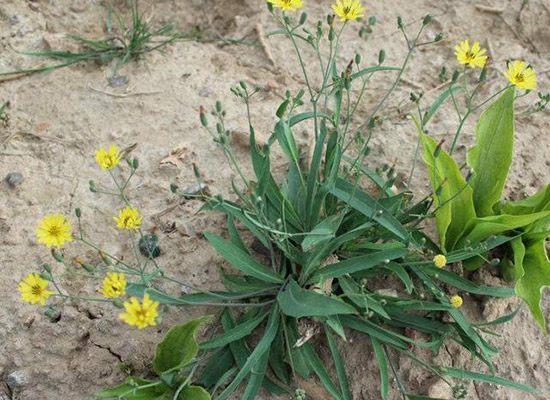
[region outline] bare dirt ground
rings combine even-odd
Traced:
[[[0,126],[0,179],[12,172],[20,172],[25,179],[15,190],[0,182],[0,399],[89,399],[97,389],[120,381],[125,376],[117,365],[122,363],[139,374],[147,372],[154,345],[172,324],[201,314],[201,309],[171,309],[157,329],[136,332],[119,322],[114,308],[82,303],[64,306],[60,320],[54,324],[45,319],[38,308],[20,303],[16,282],[50,258],[46,250],[35,242],[34,231],[37,221],[46,213],[61,212],[72,216],[75,207],[82,208],[86,233],[111,252],[120,256],[129,255],[125,237],[113,229],[112,216],[119,205],[109,198],[95,196],[88,191],[88,181],[108,182],[93,161],[95,148],[115,142],[121,147],[139,144],[133,153],[142,164],[130,193],[133,201],[147,217],[146,228],[158,226],[163,254],[158,261],[169,271],[192,284],[216,287],[219,260],[199,234],[206,229],[223,229],[221,217],[209,214],[195,214],[201,205],[194,202],[180,203],[168,193],[172,181],[183,187],[194,182],[191,162],[197,162],[214,193],[229,194],[232,174],[210,137],[201,129],[198,118],[199,105],[212,107],[216,99],[222,99],[228,110],[228,126],[236,135],[244,134],[247,126],[243,109],[228,89],[242,79],[266,88],[253,106],[253,118],[260,136],[267,137],[275,119],[274,111],[286,89],[302,86],[289,43],[278,39],[266,39],[267,51],[259,45],[228,45],[221,42],[183,41],[126,66],[121,72],[129,78],[128,87],[110,88],[107,83],[112,66],[80,65],[46,74],[0,82],[0,101],[10,100],[9,123]],[[427,32],[428,38],[443,30],[447,39],[416,54],[403,84],[390,100],[391,107],[375,140],[372,155],[373,163],[396,162],[399,173],[407,176],[417,140],[411,123],[404,116],[410,91],[424,90],[428,99],[435,97],[441,65],[454,69],[453,44],[465,38],[478,39],[489,48],[493,65],[502,71],[508,58],[526,58],[538,72],[541,91],[550,89],[550,3],[546,0],[532,0],[520,14],[521,0],[494,0],[482,3],[493,10],[475,8],[479,1],[425,0],[368,1],[367,13],[379,17],[373,33],[366,40],[358,38],[359,23],[349,28],[339,63],[342,68],[357,51],[362,54],[366,63],[376,64],[378,50],[386,49],[388,65],[399,64],[407,51],[394,23],[399,14],[414,26],[427,12],[435,16]],[[2,0],[0,7],[0,72],[35,65],[41,62],[14,52],[71,46],[64,34],[71,33],[94,37],[103,35],[106,0]],[[182,32],[199,26],[207,39],[216,34],[255,41],[274,27],[262,0],[161,0],[142,2],[142,9],[154,14],[160,22],[171,20]],[[503,349],[496,360],[498,374],[542,388],[547,387],[550,376],[550,340],[541,334],[524,308],[514,320],[500,328],[501,338],[490,339]],[[516,156],[506,193],[515,199],[531,193],[549,180],[550,153],[549,112],[517,120]],[[352,345],[344,346],[355,399],[379,399],[379,382],[372,352],[365,338],[355,337]],[[401,359],[398,369],[411,388],[436,397],[451,398],[442,385]],[[486,303],[467,297],[465,306],[472,318],[494,318],[513,309],[518,300],[499,300]],[[526,399],[527,395],[489,385],[469,385],[468,399]],[[432,133],[449,136],[456,126],[456,115],[442,112],[432,126]],[[358,113],[365,116],[377,99],[377,89],[389,87],[392,78],[390,74],[374,83]],[[450,365],[470,365],[464,355],[451,346],[444,348],[436,361]],[[71,276],[61,283],[73,293],[89,294],[96,286]],[[330,1],[306,1],[311,20],[323,19]],[[428,186],[422,167],[416,173],[413,189],[425,191]],[[10,389],[5,382],[14,371],[27,377]],[[503,84],[503,77],[494,69],[489,77],[492,90]],[[311,384],[304,383],[313,399],[328,399]],[[73,245],[68,254],[97,257]],[[486,269],[479,279],[498,284],[498,280]],[[462,144],[470,143],[474,126],[467,125]],[[245,147],[237,151],[242,163],[247,163]],[[166,162],[165,158],[176,150],[176,155]],[[123,0],[114,4],[123,11]]]

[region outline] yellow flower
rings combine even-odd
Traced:
[[[462,306],[463,302],[463,301],[462,297],[458,295],[455,295],[450,298],[451,305],[455,308],[459,308]]]
[[[44,217],[40,222],[36,230],[36,234],[39,242],[49,247],[55,247],[60,248],[67,242],[72,241],[72,227],[65,217],[60,214],[52,214]]]
[[[103,281],[103,286],[100,292],[107,298],[117,298],[125,295],[126,283],[125,277],[123,273],[109,272],[106,276]]]
[[[21,281],[18,286],[18,289],[21,294],[22,300],[26,302],[31,304],[35,304],[39,303],[45,306],[46,300],[52,295],[56,293],[48,290],[47,289],[48,285],[48,281],[44,279],[37,273],[31,273]]]
[[[96,151],[96,159],[97,163],[101,168],[103,170],[109,170],[117,166],[122,158],[118,148],[116,145],[110,145],[108,149],[102,148]]]
[[[336,3],[331,6],[335,14],[340,18],[342,22],[349,21],[354,21],[363,16],[363,8],[359,0],[336,0]]]
[[[267,1],[275,7],[285,10],[295,11],[303,7],[303,1],[301,0],[269,0]]]
[[[459,45],[455,46],[455,55],[457,59],[460,64],[466,65],[472,68],[484,68],[487,62],[486,49],[480,47],[479,41],[475,41],[471,48],[468,40],[463,40]]]
[[[446,255],[438,254],[433,258],[433,262],[434,264],[437,268],[441,268],[445,267],[447,263],[447,258],[444,256]]]
[[[119,318],[130,326],[136,326],[140,329],[143,329],[149,326],[156,326],[156,319],[158,315],[158,310],[159,302],[151,300],[148,294],[145,294],[142,304],[140,304],[137,298],[133,297],[128,301],[124,302],[125,312],[120,314]]]
[[[509,64],[508,69],[505,75],[511,84],[519,88],[527,90],[532,90],[536,89],[537,85],[537,76],[534,70],[523,61],[516,60]]]
[[[140,228],[142,222],[142,218],[137,208],[127,207],[119,211],[118,217],[115,216],[114,219],[117,223],[117,227],[122,230],[126,229],[129,230],[136,230]]]

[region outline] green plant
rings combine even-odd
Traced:
[[[544,187],[535,195],[525,200],[506,202],[501,197],[512,161],[514,136],[514,107],[515,89],[511,87],[505,89],[501,96],[491,104],[480,117],[476,127],[476,140],[474,146],[468,151],[467,164],[471,171],[469,177],[465,179],[456,161],[430,136],[420,132],[424,153],[424,159],[430,172],[430,179],[435,195],[435,215],[442,249],[451,251],[475,245],[495,235],[509,235],[511,241],[505,245],[505,249],[497,248],[492,253],[502,257],[502,262],[496,257],[493,262],[502,266],[505,275],[516,282],[516,294],[527,303],[536,321],[546,332],[546,324],[540,305],[542,288],[550,284],[550,266],[545,245],[546,238],[550,235],[550,184]],[[464,260],[465,267],[471,271],[489,261],[485,257],[491,252],[487,251],[482,255]]]
[[[411,192],[395,191],[396,172],[394,166],[377,169],[366,163],[371,139],[378,128],[386,102],[398,85],[415,49],[442,40],[440,33],[431,41],[422,34],[433,18],[425,16],[412,36],[401,17],[397,22],[408,49],[401,67],[385,66],[385,51],[380,50],[377,65],[363,66],[360,54],[342,67],[337,62],[343,29],[361,13],[360,7],[346,8],[339,2],[336,11],[344,22],[340,26],[333,15],[308,27],[305,12],[297,19],[274,12],[274,5],[289,9],[302,8],[301,0],[273,0],[268,3],[280,27],[269,35],[287,36],[295,50],[306,87],[294,93],[289,91],[275,112],[276,122],[265,144],[258,144],[251,109],[258,89],[242,81],[231,90],[244,105],[248,119],[250,156],[253,176],[248,176],[237,161],[221,101],[213,106],[214,125],[202,106],[199,120],[220,147],[238,178],[232,182],[235,201],[206,193],[199,168],[194,169],[200,191],[192,195],[172,184],[171,192],[204,201],[204,210],[221,212],[227,216],[227,238],[208,232],[203,235],[232,268],[219,270],[225,290],[209,291],[191,286],[165,273],[153,255],[158,240],[149,240],[141,230],[142,216],[129,200],[128,186],[138,167],[137,159],[127,159],[129,174],[118,163],[126,156],[114,146],[96,152],[97,163],[112,176],[115,188],[110,190],[90,181],[91,192],[111,196],[126,206],[115,219],[119,229],[128,231],[136,261],[121,260],[106,253],[82,232],[80,209],[75,210],[80,234],[74,239],[96,250],[102,258],[94,266],[80,259],[77,274],[103,280],[102,298],[82,298],[65,293],[56,281],[56,270],[44,265],[42,276],[33,276],[20,286],[26,302],[45,302],[50,297],[110,302],[127,310],[120,319],[139,328],[156,325],[156,316],[168,306],[220,306],[219,331],[199,346],[199,353],[193,352],[195,381],[208,390],[214,399],[225,400],[238,393],[241,399],[253,400],[262,388],[276,394],[291,393],[293,378],[317,376],[328,393],[336,400],[350,400],[352,395],[338,341],[346,341],[351,330],[369,337],[380,372],[381,398],[388,399],[393,376],[396,388],[407,400],[423,398],[412,394],[394,366],[397,355],[405,356],[449,384],[457,398],[464,398],[464,388],[453,379],[468,379],[508,386],[535,395],[539,390],[495,376],[492,360],[498,349],[484,340],[491,327],[510,320],[516,313],[483,324],[472,324],[461,311],[461,292],[493,297],[512,297],[514,290],[476,284],[443,267],[448,263],[466,262],[515,239],[496,233],[465,246],[449,249],[445,240],[462,233],[466,220],[474,215],[469,208],[445,208],[453,201],[470,201],[462,195],[471,191],[456,164],[423,130],[441,104],[459,93],[454,76],[450,86],[427,110],[421,110],[419,96],[410,96],[419,109],[419,149],[423,145],[435,187],[436,213],[446,256],[424,231],[422,223],[431,215],[431,195],[416,200]],[[487,366],[488,374],[430,364],[417,350],[439,351],[445,341],[453,341]],[[39,239],[46,245],[57,247],[51,254],[69,272],[76,272],[61,247],[72,238],[70,227],[62,215],[45,217],[39,228]],[[358,121],[357,111],[370,81],[382,73],[396,74],[392,84],[381,94],[365,120]],[[181,382],[163,368],[155,368],[162,382],[153,386],[172,391]],[[311,149],[299,147],[295,130],[307,126],[315,140]],[[195,292],[184,295],[174,294],[159,282],[185,285]],[[286,170],[281,174],[270,155],[278,150],[283,154]],[[328,369],[320,356],[319,344],[327,344],[333,370]],[[302,45],[312,51],[319,63],[315,67],[304,62]],[[180,359],[167,367],[180,371],[183,363]],[[530,207],[532,202],[516,205],[517,210]],[[473,113],[472,96],[468,102],[468,114]],[[457,139],[466,118],[461,115]],[[58,293],[46,290],[50,281]],[[460,191],[449,193],[450,188],[460,187]],[[304,391],[295,391],[303,399]]]
[[[102,390],[95,395],[99,398],[106,399],[141,400],[157,400],[161,399],[172,400],[184,399],[195,400],[210,400],[210,395],[201,387],[192,385],[193,377],[196,370],[197,362],[196,358],[199,346],[196,340],[197,331],[208,318],[200,318],[171,328],[161,342],[157,345],[155,357],[153,363],[153,370],[159,378],[155,380],[145,379],[129,376],[122,384],[112,388]]]
[[[129,61],[145,54],[159,49],[178,40],[186,38],[186,34],[175,32],[169,23],[155,28],[152,20],[146,20],[138,8],[138,0],[129,0],[129,6],[131,10],[129,25],[124,17],[115,12],[110,7],[105,24],[107,31],[107,37],[100,39],[91,39],[76,35],[69,35],[69,37],[81,46],[82,50],[77,52],[58,50],[51,50],[36,52],[23,52],[23,54],[35,57],[57,60],[59,63],[42,67],[0,73],[0,76],[30,74],[49,71],[65,67],[82,62],[93,62],[108,63],[114,61],[113,76],[117,75],[118,69]]]

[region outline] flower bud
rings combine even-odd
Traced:
[[[385,59],[385,49],[384,51],[383,49],[379,51],[378,60],[379,64],[383,64]]]
[[[94,273],[96,269],[96,267],[91,264],[87,263],[80,263],[81,267],[86,270],[86,271],[90,273]]]
[[[97,187],[94,181],[92,180],[90,180],[89,183],[89,189],[92,193],[96,193],[97,191]]]
[[[42,267],[46,272],[51,274],[52,268],[49,264],[43,264]]]
[[[176,194],[178,190],[178,186],[176,184],[172,183],[171,185],[170,183],[170,189],[171,193]]]
[[[201,124],[203,127],[207,127],[208,125],[208,120],[207,120],[205,108],[202,106],[200,106],[200,111],[199,109],[200,116],[200,120]]]
[[[397,25],[399,29],[403,29],[404,25],[403,26],[403,21],[401,16],[398,16],[397,19]]]
[[[425,16],[422,22],[424,24],[422,25],[427,25],[431,23],[433,19],[433,17],[429,14]]]
[[[132,162],[132,168],[135,170],[137,170],[139,166],[139,160],[136,158],[134,158]]]
[[[223,109],[221,101],[217,100],[219,101],[216,101],[216,110],[219,114],[220,113],[224,110]]]
[[[307,18],[308,16],[306,12],[303,12],[300,17],[299,24],[302,25],[307,21]]]
[[[40,273],[41,278],[43,279],[51,282],[53,279],[52,274],[48,272],[44,272]]]
[[[362,56],[360,54],[356,54],[355,57],[355,62],[358,66],[360,64],[362,60]]]
[[[64,262],[64,254],[61,252],[54,249],[52,249],[51,252],[52,256],[57,262],[62,263]]]
[[[442,40],[444,36],[445,35],[441,32],[438,32],[435,37],[434,40],[436,42],[438,42]]]
[[[453,73],[452,78],[452,83],[458,82],[457,81],[460,75],[460,72],[457,70],[456,69]]]

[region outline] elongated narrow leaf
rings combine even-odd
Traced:
[[[388,364],[387,360],[386,355],[379,341],[375,338],[371,336],[371,340],[376,358],[379,370],[381,386],[380,390],[382,399],[385,400],[388,398],[389,390]]]
[[[436,221],[441,247],[445,250],[452,250],[455,244],[470,227],[476,217],[473,200],[473,190],[465,181],[456,162],[444,149],[440,148],[437,142],[429,136],[420,132],[423,149],[423,159],[428,169],[430,182],[434,193],[434,200]]]
[[[315,115],[318,117],[316,118],[321,118],[329,120],[332,119],[327,114],[319,112],[316,114],[312,111],[308,112],[306,112],[294,115],[289,119],[288,123],[291,127],[299,123],[309,119],[313,119]]]
[[[501,377],[474,372],[460,369],[447,367],[448,368],[440,368],[441,372],[448,376],[458,379],[471,380],[508,387],[524,392],[534,395],[543,395],[540,391],[533,388],[527,385],[522,384],[518,383],[512,381]]]
[[[364,215],[374,220],[401,239],[406,241],[410,240],[410,236],[408,232],[396,218],[378,202],[373,198],[368,195],[359,188],[348,182],[341,179],[337,179],[334,187],[330,189],[330,193],[349,205]]]
[[[344,400],[352,400],[352,396],[350,390],[348,381],[343,360],[337,344],[328,326],[325,325],[325,332],[334,363],[337,377],[340,384],[341,393]]]
[[[200,343],[200,348],[205,349],[211,349],[224,346],[232,342],[243,338],[251,334],[258,325],[264,320],[268,313],[264,314],[261,313],[256,317],[248,320],[240,324],[218,336],[206,342]]]
[[[209,242],[223,258],[227,260],[234,267],[244,273],[266,282],[278,283],[282,283],[283,279],[273,271],[261,264],[252,257],[237,246],[230,242],[225,240],[214,234],[207,232],[203,233]]]
[[[356,313],[355,308],[341,300],[333,297],[329,297],[325,295],[301,288],[293,279],[288,284],[285,290],[278,295],[277,300],[284,314],[295,318],[321,316],[326,316],[342,314],[352,314]]]
[[[515,90],[512,86],[504,92],[480,117],[476,127],[476,144],[468,151],[467,162],[474,172],[472,183],[474,190],[473,196],[476,214],[481,217],[494,215],[493,207],[500,201],[512,161],[514,136],[514,104]]]
[[[195,386],[186,386],[182,391],[178,397],[178,399],[203,400],[210,400],[211,398],[210,394],[205,390],[201,387]],[[167,400],[169,399],[168,397]]]
[[[327,266],[318,270],[307,282],[313,283],[324,282],[326,279],[338,277],[348,274],[351,274],[370,269],[388,261],[394,260],[405,256],[409,253],[407,248],[397,248],[395,249],[385,250],[362,256],[355,257],[333,264]]]
[[[96,397],[104,399],[117,399],[124,395],[124,400],[153,400],[157,398],[169,389],[169,387],[163,383],[158,382],[159,384],[154,386],[150,386],[142,389],[137,388],[140,386],[150,385],[156,382],[135,377],[128,377],[124,383],[112,388],[102,390],[95,394]]]
[[[294,139],[293,135],[288,124],[281,120],[276,125],[274,134],[278,141],[283,151],[289,160],[294,163],[298,163],[299,151]]]
[[[399,349],[406,350],[408,349],[407,343],[409,339],[389,330],[383,328],[367,320],[358,317],[342,316],[341,319],[342,323],[346,326],[357,331],[365,333],[381,341],[382,342]]]
[[[271,310],[265,332],[253,351],[231,383],[223,390],[217,398],[219,400],[227,399],[250,373],[252,369],[265,354],[269,352],[269,349],[276,335],[278,328],[280,319],[278,306],[276,304]]]
[[[464,86],[451,86],[446,90],[435,100],[427,111],[424,115],[423,120],[423,125],[426,125],[436,112],[445,102],[449,97],[453,96],[458,93],[464,91]]]
[[[517,295],[526,302],[534,318],[541,328],[543,332],[547,332],[546,320],[541,307],[542,290],[546,287],[550,287],[550,261],[547,254],[546,247],[546,241],[543,239],[528,243],[525,247],[525,254],[522,264],[516,265],[520,277],[517,282],[515,288]]]
[[[521,215],[530,214],[546,210],[550,204],[550,184],[541,188],[535,195],[521,200],[504,203],[501,207],[501,209],[504,214],[517,215]]]
[[[310,343],[306,343],[301,347],[303,347],[304,357],[309,366],[315,373],[318,377],[321,382],[328,392],[332,395],[334,400],[343,400],[342,395],[341,395],[332,381],[327,371],[319,357],[315,352],[312,347]]]
[[[334,237],[342,221],[343,216],[333,215],[328,217],[319,223],[305,238],[302,242],[302,249],[306,252],[317,246],[326,242]]]
[[[423,268],[424,272],[436,279],[463,291],[475,294],[496,297],[511,297],[515,294],[513,289],[504,287],[493,287],[484,285],[480,285],[473,282],[458,275],[451,271],[437,268],[433,266],[424,266]]]
[[[268,349],[259,359],[256,363],[252,368],[244,393],[242,395],[241,400],[255,400],[264,380],[266,373],[270,350]]]

